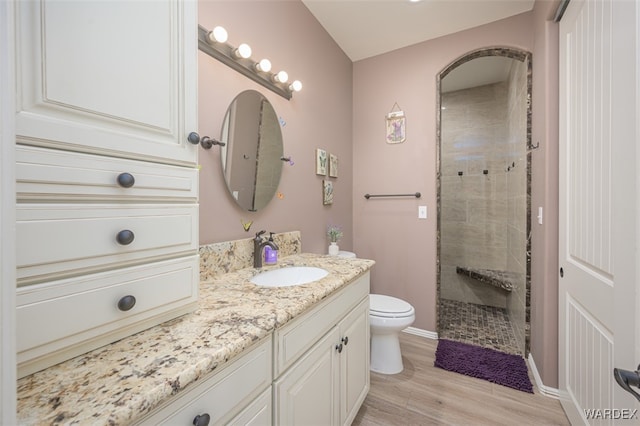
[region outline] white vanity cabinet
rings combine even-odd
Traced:
[[[369,389],[369,272],[309,312],[302,315],[276,331],[274,338],[276,347],[274,394],[274,424],[301,424],[345,425],[352,422]]]
[[[224,365],[222,369],[216,370],[208,377],[181,392],[173,399],[137,423],[141,425],[213,425],[271,425],[272,340],[270,335],[260,343],[237,358]]]
[[[193,310],[197,304],[199,273],[197,145],[187,142],[188,133],[197,130],[197,1],[163,0],[149,2],[75,1],[44,0],[16,2],[16,161],[17,319],[18,375],[25,375]]]
[[[369,390],[369,271],[306,312],[288,323],[248,351],[176,395],[137,423],[141,425],[182,425],[209,424],[266,426],[271,425],[348,425],[352,423]]]

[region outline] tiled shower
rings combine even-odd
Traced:
[[[501,61],[509,61],[508,72],[502,81],[441,93],[440,183],[439,188],[440,217],[439,226],[440,247],[439,258],[439,335],[443,338],[450,338],[525,356],[527,349],[527,319],[528,211],[529,164],[528,157],[529,94],[528,63],[516,59],[500,57]],[[473,65],[473,59],[460,66]]]

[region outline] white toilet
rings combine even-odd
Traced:
[[[399,332],[413,324],[415,317],[415,311],[412,305],[400,299],[386,295],[370,294],[370,307],[369,311],[371,336],[370,365],[371,371],[384,374],[397,374],[403,371],[403,365],[398,337]],[[356,253],[345,251],[339,251],[338,257],[355,258]]]
[[[375,372],[385,374],[397,374],[404,370],[398,336],[399,332],[413,324],[415,317],[415,311],[412,305],[403,300],[390,296],[375,294],[370,294],[370,305],[371,353],[370,369]]]

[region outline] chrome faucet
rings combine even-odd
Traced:
[[[263,230],[255,234],[254,243],[254,268],[261,268],[263,259],[263,250],[265,246],[270,246],[273,250],[278,250],[278,246],[272,241],[266,240],[261,236],[267,231]]]

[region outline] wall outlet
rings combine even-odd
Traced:
[[[427,217],[427,206],[419,206],[418,209],[418,218],[421,219],[426,219]]]
[[[538,214],[537,216],[538,224],[542,225],[543,223],[543,207],[538,207]]]

